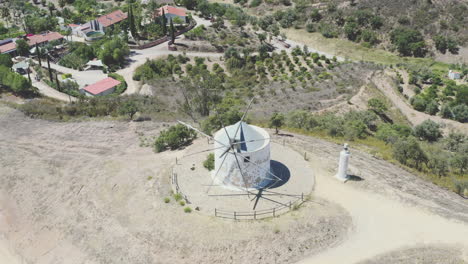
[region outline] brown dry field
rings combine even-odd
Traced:
[[[366,263],[391,263],[397,257],[423,258],[429,254],[457,263],[464,263],[468,242],[460,244],[460,237],[468,228],[468,202],[455,194],[427,182],[398,167],[359,151],[353,151],[350,172],[364,179],[342,185],[332,179],[340,146],[313,138],[294,134],[286,138],[287,144],[301,153],[307,151],[318,182],[311,201],[298,210],[273,219],[255,222],[237,222],[223,220],[194,211],[188,215],[173,199],[167,205],[162,199],[170,196],[169,171],[175,160],[175,156],[183,154],[185,150],[154,153],[149,147],[140,147],[140,137],[155,135],[168,124],[149,122],[143,123],[108,121],[68,122],[53,122],[28,118],[18,111],[0,105],[0,221],[1,245],[6,244],[14,256],[26,263],[281,263],[293,263],[307,257],[321,256],[327,259],[327,250],[349,243],[373,243],[366,240],[372,229],[357,237],[367,227],[360,222],[373,210],[352,211],[353,201],[366,197],[367,205],[380,211],[390,207],[395,217],[386,217],[379,224],[390,226],[413,210],[418,213],[408,221],[434,226],[438,232],[427,231],[428,241],[411,235],[404,244],[410,248],[403,247],[395,252],[377,248],[374,243],[361,257],[377,255]],[[381,239],[392,238],[393,229],[379,228]],[[417,249],[431,247],[445,248],[439,251]],[[401,232],[406,234],[409,227],[403,226]],[[399,210],[400,205],[405,208],[409,206],[414,209]],[[446,229],[449,237],[441,237]],[[386,199],[378,209],[380,199]],[[382,251],[391,255],[376,254]],[[303,263],[326,263],[311,261]]]

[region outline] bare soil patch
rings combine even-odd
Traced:
[[[169,169],[178,154],[185,150],[156,154],[149,148],[139,147],[138,133],[156,134],[165,124],[152,122],[136,123],[101,121],[61,123],[29,119],[19,112],[5,107],[0,107],[0,166],[2,174],[0,181],[0,212],[2,221],[0,227],[15,254],[20,256],[28,263],[185,263],[189,262],[210,263],[291,263],[307,254],[317,252],[339,241],[347,231],[351,219],[343,209],[329,202],[316,198],[297,211],[280,217],[259,222],[240,222],[228,221],[206,216],[195,211],[190,214],[183,213],[183,208],[172,199],[170,203],[164,203],[163,198],[170,196]]]

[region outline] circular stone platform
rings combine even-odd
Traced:
[[[247,194],[244,190],[218,185],[210,186],[213,182],[211,174],[215,174],[203,167],[203,163],[212,151],[205,152],[193,155],[190,154],[214,148],[214,144],[209,144],[205,138],[195,140],[192,145],[188,146],[184,152],[184,156],[178,156],[178,164],[173,167],[174,174],[177,175],[177,184],[181,193],[186,196],[192,209],[198,207],[201,212],[211,215],[215,215],[215,210],[227,212],[254,212],[253,208],[255,201],[255,195],[236,195],[239,194]],[[307,162],[302,155],[288,147],[275,142],[271,142],[271,172],[283,179],[274,183],[266,183],[262,186],[268,186],[265,192],[262,193],[262,197],[258,201],[255,211],[259,211],[271,209],[275,207],[285,207],[275,202],[277,202],[288,205],[297,201],[301,198],[301,195],[308,196],[312,190],[314,185],[314,176],[312,170]],[[259,190],[253,189],[249,189],[252,193],[257,194]],[[277,215],[288,211],[287,208],[276,214]],[[273,193],[288,194],[286,195],[278,195]],[[214,195],[224,195],[222,196],[212,196]]]

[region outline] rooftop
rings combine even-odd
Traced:
[[[50,41],[62,39],[63,37],[60,33],[56,32],[48,32],[40,34],[39,34],[26,37],[29,39],[28,44],[31,46],[37,44],[35,43],[39,44]]]
[[[155,16],[159,16],[162,15],[162,11],[164,10],[164,13],[167,14],[171,14],[179,16],[187,16],[185,10],[180,8],[175,7],[167,5],[164,6],[159,8],[158,8],[155,13]]]
[[[85,87],[86,88],[83,88],[85,91],[94,95],[96,95],[103,92],[108,90],[120,84],[121,82],[112,78],[113,77],[108,77],[95,83]]]
[[[6,44],[0,46],[0,53],[6,53],[10,51],[12,51],[16,49],[16,43],[14,42],[10,42]]]
[[[124,20],[127,18],[127,14],[122,12],[121,10],[117,10],[113,12],[106,15],[100,16],[102,17],[97,18],[97,21],[105,27],[107,27],[114,24]]]

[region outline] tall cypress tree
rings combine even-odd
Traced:
[[[130,31],[132,35],[135,39],[138,39],[138,33],[136,29],[134,17],[133,6],[131,3],[129,6],[129,15]]]
[[[46,54],[48,69],[49,73],[50,81],[53,82],[53,78],[51,69],[50,64],[49,54]]]
[[[164,9],[162,8],[161,7],[162,11],[161,22],[162,29],[163,27],[163,33],[165,37],[167,34],[167,21],[165,15]]]
[[[39,66],[42,67],[41,58],[40,50],[37,43],[35,43],[36,52],[37,58],[38,56]]]
[[[172,19],[170,21],[171,37],[172,43],[175,44],[175,31]]]
[[[56,72],[55,77],[57,88],[58,91],[61,91],[60,82],[59,82],[57,73]]]

